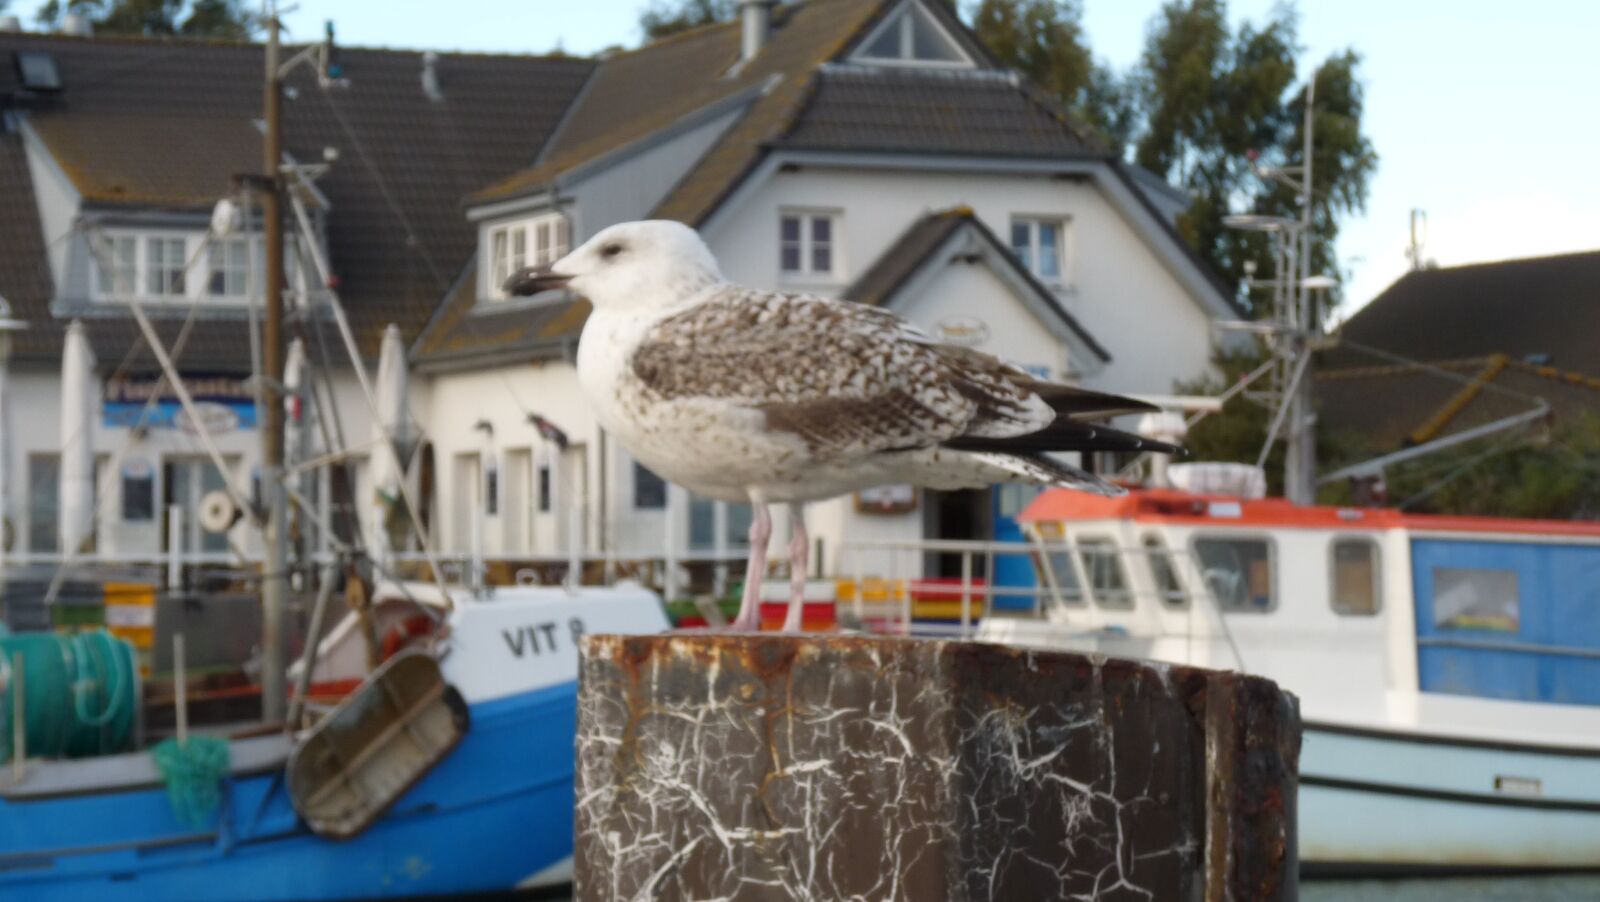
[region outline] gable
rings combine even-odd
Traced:
[[[893,311],[939,340],[984,351],[1046,379],[1076,379],[1099,364],[1084,345],[1038,308],[1017,295],[1014,283],[981,259],[966,259],[958,254],[897,294],[890,306]]]
[[[842,294],[843,299],[889,307],[948,341],[987,349],[1043,359],[1014,361],[1028,366],[1048,365],[1056,376],[1084,374],[1111,360],[1108,353],[1061,304],[1050,290],[1038,282],[968,207],[958,207],[926,215],[912,225]],[[1003,314],[995,325],[983,317]]]
[[[907,0],[891,12],[859,41],[849,58],[851,62],[870,65],[914,66],[971,68],[978,65],[981,57],[964,45],[962,29],[949,27],[950,23],[940,21],[936,14],[916,0]]]

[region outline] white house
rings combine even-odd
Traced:
[[[228,477],[248,494],[260,460],[249,311],[260,309],[263,286],[260,215],[245,213],[236,232],[223,238],[210,231],[214,206],[222,198],[246,204],[236,176],[261,171],[263,50],[258,44],[0,32],[0,297],[25,328],[10,333],[0,433],[0,512],[5,516],[9,560],[54,562],[65,554],[59,538],[63,337],[70,322],[81,320],[95,359],[95,415],[85,427],[99,465],[91,550],[100,558],[158,562],[174,549],[191,560],[231,562],[256,556],[260,538],[245,524],[221,534],[202,531],[194,511],[202,495],[225,482],[201,439],[201,429],[219,451]],[[325,459],[299,483],[322,510],[321,524],[304,517],[294,527],[306,548],[328,548],[329,533],[352,539],[373,503],[362,465],[372,431],[367,405],[331,318],[328,292],[306,261],[310,240],[328,257],[366,367],[373,364],[384,327],[393,322],[409,340],[421,332],[477,243],[476,229],[461,216],[461,196],[527,164],[596,66],[584,59],[343,50],[339,58],[349,85],[323,88],[308,67],[293,71],[284,94],[285,167],[338,159],[322,176],[293,187],[312,224],[308,235],[290,221],[290,324],[320,374],[308,382],[303,409],[338,407],[339,420],[326,431],[310,428],[301,457]],[[132,301],[141,304],[205,414],[203,427],[185,417],[131,314]],[[504,98],[527,84],[539,87],[537,101],[511,109]]]
[[[1016,75],[998,66],[943,3],[810,0],[773,9],[763,2],[742,5],[743,22],[700,29],[602,60],[533,167],[471,196],[466,215],[478,225],[478,256],[417,342],[413,353],[439,476],[436,486],[444,546],[463,552],[480,532],[488,556],[515,559],[565,553],[578,541],[586,554],[620,559],[740,557],[749,512],[667,487],[605,438],[577,391],[571,353],[588,307],[572,297],[507,298],[499,286],[518,267],[554,259],[608,224],[640,218],[677,218],[699,228],[731,280],[754,286],[815,293],[888,306],[937,335],[1000,355],[1044,375],[1113,391],[1162,395],[1210,366],[1213,320],[1237,317],[1227,290],[1190,254],[1171,226],[1186,200],[1148,174],[1128,168]],[[1004,534],[1029,493],[1012,487],[991,493],[879,493],[815,505],[811,520],[823,569],[840,546],[865,539],[980,538]]]
[[[522,264],[552,260],[610,223],[649,217],[680,219],[699,228],[733,281],[887,306],[945,339],[990,351],[1044,375],[1118,392],[1163,394],[1209,367],[1214,319],[1236,317],[1228,293],[1189,252],[1171,226],[1187,198],[1115,157],[1034,88],[997,64],[943,3],[908,0],[743,3],[740,22],[702,28],[599,59],[341,50],[342,82],[327,84],[302,67],[289,78],[284,161],[311,229],[292,223],[290,334],[301,337],[314,369],[300,406],[339,414],[306,431],[304,490],[323,511],[295,527],[306,550],[370,532],[383,503],[366,475],[371,413],[330,316],[334,292],[348,309],[363,367],[372,368],[384,327],[395,324],[410,347],[410,484],[436,548],[455,556],[480,548],[502,574],[568,560],[739,559],[750,511],[691,497],[638,466],[599,429],[576,386],[571,360],[588,308],[578,297],[506,298],[499,285]],[[27,328],[11,335],[7,405],[13,429],[0,428],[0,497],[15,556],[57,560],[62,341],[69,322],[82,321],[95,355],[98,415],[89,429],[100,468],[93,543],[97,555],[154,560],[172,550],[219,561],[253,557],[259,543],[246,525],[215,535],[197,528],[193,505],[225,481],[208,460],[201,432],[220,450],[231,481],[248,487],[258,466],[250,313],[261,302],[260,221],[247,210],[239,231],[222,238],[208,230],[216,200],[243,197],[237,176],[260,171],[261,48],[251,44],[0,33],[0,295]],[[819,568],[835,569],[838,550],[852,540],[1007,537],[1027,492],[913,493],[894,488],[813,506]],[[130,313],[137,300],[210,413],[200,425],[183,417]],[[308,265],[313,244],[328,258],[333,278],[324,286]]]

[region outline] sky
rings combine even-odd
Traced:
[[[1593,38],[1600,33],[1600,3],[1582,0],[1301,0],[1299,8],[1303,72],[1333,52],[1354,47],[1361,55],[1366,94],[1365,128],[1381,158],[1365,212],[1346,218],[1339,241],[1340,259],[1349,276],[1347,314],[1374,297],[1406,270],[1410,210],[1420,208],[1428,215],[1425,255],[1444,266],[1600,248],[1600,99],[1600,55]],[[435,0],[302,0],[286,20],[296,41],[316,38],[326,18],[334,19],[340,44],[526,53],[560,48],[575,55],[639,43],[638,14],[646,0],[458,0],[443,7]],[[1136,63],[1159,0],[1083,0],[1085,33],[1095,54],[1121,69]],[[1276,0],[1233,0],[1228,7],[1233,20],[1261,21]]]

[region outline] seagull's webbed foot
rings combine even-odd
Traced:
[[[753,514],[749,534],[749,555],[740,610],[729,628],[735,632],[759,632],[761,627],[760,614],[760,599],[762,583],[765,574],[767,548],[771,535],[771,524],[770,513],[764,501],[752,499]]]

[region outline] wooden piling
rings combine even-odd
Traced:
[[[583,640],[580,674],[575,886],[577,900],[690,899],[1048,900],[1053,899],[1291,900],[1296,892],[1294,812],[1299,725],[1295,700],[1265,679],[1191,668],[985,644],[854,636],[668,635],[642,637],[590,636]]]

